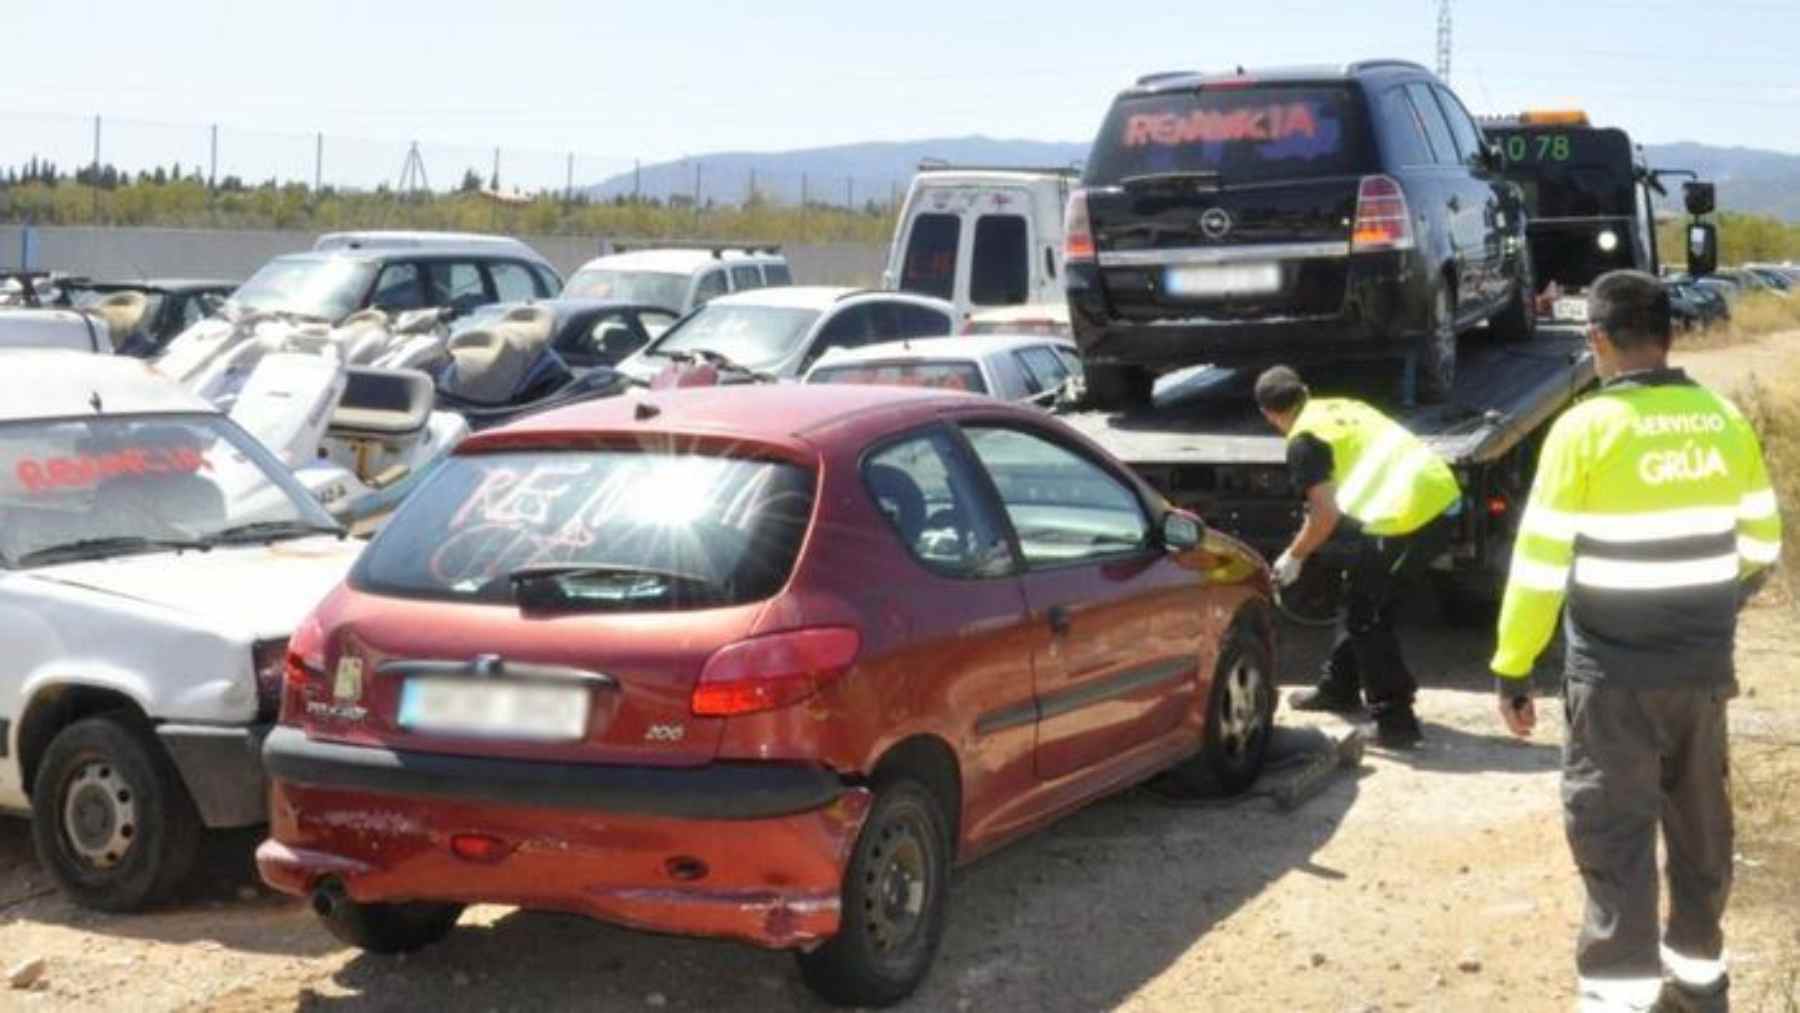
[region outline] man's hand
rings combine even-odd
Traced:
[[[1503,723],[1513,735],[1521,739],[1530,738],[1535,727],[1536,719],[1534,702],[1530,696],[1515,697],[1503,696],[1498,701],[1498,707]]]
[[[1273,574],[1276,581],[1282,587],[1290,586],[1299,579],[1305,560],[1294,557],[1290,551],[1284,551],[1275,561],[1272,565]]]

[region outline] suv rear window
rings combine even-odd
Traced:
[[[1346,87],[1325,85],[1277,85],[1202,89],[1123,98],[1115,102],[1093,146],[1085,180],[1089,185],[1110,185],[1129,177],[1178,172],[1217,172],[1226,183],[1244,180],[1313,178],[1359,172],[1364,166],[1364,132],[1358,103]]]
[[[957,258],[962,224],[961,218],[955,214],[924,213],[914,219],[903,262],[899,289],[946,299],[953,298]]]
[[[814,497],[814,476],[793,464],[737,457],[608,449],[525,451],[452,457],[398,512],[362,556],[352,576],[352,584],[371,593],[498,604],[514,603],[529,584],[534,604],[551,595],[558,607],[582,610],[663,611],[734,605],[769,598],[785,584],[809,523]],[[538,575],[520,583],[523,568],[533,568]]]

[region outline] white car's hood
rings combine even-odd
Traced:
[[[56,565],[30,571],[34,577],[162,606],[202,620],[210,628],[255,639],[288,636],[303,617],[341,581],[364,545],[363,541],[325,536],[258,545],[221,547],[206,552],[152,553]]]

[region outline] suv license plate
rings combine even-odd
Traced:
[[[1583,323],[1587,322],[1587,313],[1588,303],[1585,297],[1578,298],[1560,298],[1555,301],[1553,307],[1553,319]]]
[[[1281,272],[1279,263],[1177,266],[1168,268],[1165,275],[1165,289],[1171,295],[1187,298],[1266,294],[1280,290]]]
[[[577,741],[585,735],[590,701],[586,687],[528,683],[491,682],[457,678],[413,678],[405,682],[397,721],[402,727],[425,733],[474,737],[556,741]]]

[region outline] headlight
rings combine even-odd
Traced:
[[[1613,231],[1609,229],[1599,233],[1597,237],[1597,245],[1602,252],[1611,253],[1617,249],[1619,244],[1619,236]]]

